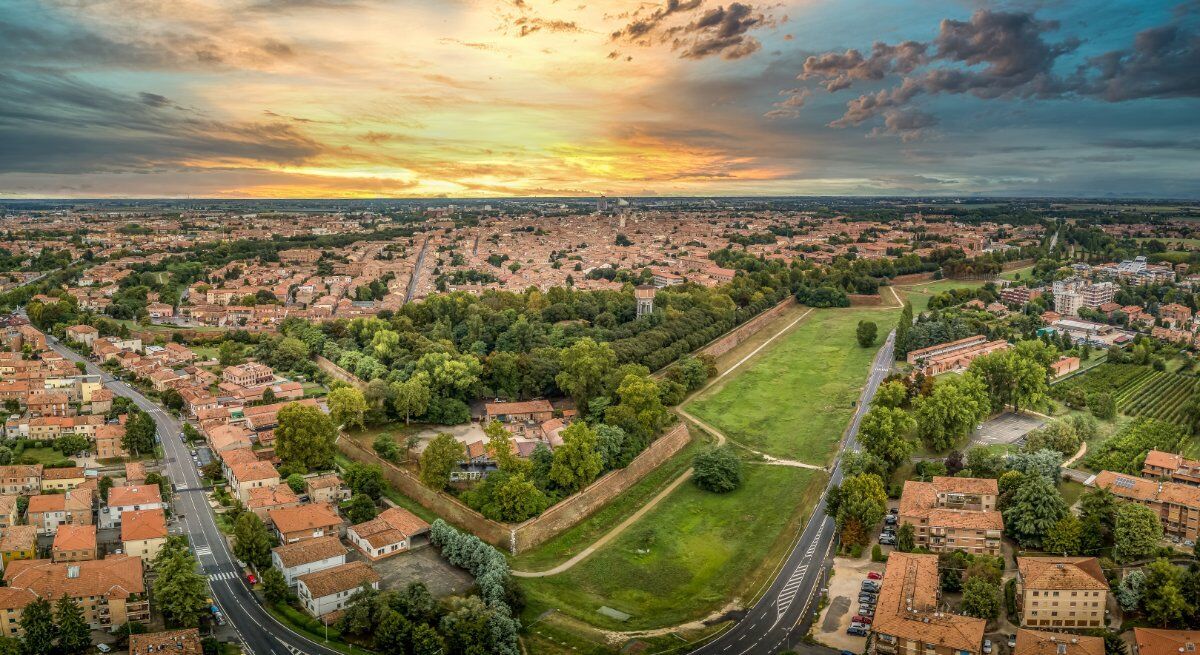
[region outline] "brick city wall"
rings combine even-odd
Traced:
[[[715,357],[722,355],[740,344],[760,330],[768,323],[781,315],[797,303],[794,296],[790,296],[778,304],[730,331],[699,349],[697,354],[705,354]]]
[[[359,378],[322,356],[317,355],[314,360],[318,367],[332,378],[349,384],[361,390],[365,390],[367,385]]]

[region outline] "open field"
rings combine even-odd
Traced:
[[[912,285],[896,287],[904,299],[911,303],[915,315],[927,309],[930,298],[936,294],[954,289],[973,289],[981,287],[985,284],[987,280],[955,280],[945,279]]]
[[[58,451],[50,447],[35,447],[33,448],[26,448],[14,459],[23,460],[28,460],[34,463],[49,464],[64,460],[69,458]]]
[[[855,328],[860,319],[877,322],[881,341],[898,316],[898,309],[818,309],[788,333],[776,340],[738,370],[691,401],[685,409],[738,443],[773,456],[822,465],[829,463],[850,418],[877,348],[861,348],[855,340]]]
[[[805,522],[827,478],[820,472],[792,467],[751,464],[745,465],[745,484],[730,494],[714,494],[685,483],[622,535],[573,568],[559,575],[521,580],[530,601],[523,618],[528,623],[550,608],[600,627],[627,630],[675,625],[706,616],[724,606],[731,599],[752,595],[763,580],[762,570],[771,568],[790,546],[793,533]],[[603,605],[632,615],[623,623],[596,612]]]
[[[509,559],[513,569],[527,571],[542,571],[553,567],[574,556],[632,515],[666,487],[691,465],[696,453],[705,447],[711,440],[702,438],[703,431],[695,427],[691,427],[692,441],[653,471],[592,515],[545,543]]]
[[[1025,279],[1034,267],[1033,265],[1025,267],[1003,272],[998,276],[1002,279],[1009,280]]]

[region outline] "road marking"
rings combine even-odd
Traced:
[[[212,574],[208,576],[210,580],[216,581],[221,580],[232,580],[238,577],[235,573],[226,571]]]
[[[285,643],[284,642],[284,646],[294,655],[305,655],[303,651],[289,644]]]
[[[197,556],[210,555],[214,554],[210,546],[203,546],[195,548],[195,553]]]
[[[777,613],[776,624],[783,618],[784,614],[790,609],[809,569],[810,562],[823,535],[826,526],[822,524],[803,557],[778,594],[776,606]]]

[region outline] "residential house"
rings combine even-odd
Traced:
[[[301,500],[287,484],[276,484],[272,486],[262,486],[249,489],[248,499],[245,503],[245,507],[256,514],[266,523],[269,519],[269,510],[298,506],[302,504]]]
[[[1146,456],[1142,471],[1142,478],[1168,480],[1179,483],[1196,486],[1200,486],[1200,460],[1187,459],[1180,455],[1152,449]]]
[[[145,483],[146,477],[145,465],[141,462],[127,462],[124,464],[125,474],[125,485],[140,485]]]
[[[248,502],[250,498],[250,491],[257,488],[274,487],[280,484],[280,475],[271,462],[256,459],[252,461],[238,462],[229,466],[229,485],[236,497],[244,503]]]
[[[1184,655],[1197,652],[1200,648],[1200,630],[1176,630],[1136,627],[1133,630],[1134,652],[1130,655]]]
[[[883,655],[906,655],[912,653],[927,655],[980,655],[986,621],[946,612],[941,599],[937,555],[903,553],[896,551],[889,555],[873,621],[870,627],[874,652]]]
[[[125,435],[125,426],[120,424],[106,424],[96,429],[96,455],[98,460],[115,459],[120,459],[130,456],[122,443]]]
[[[961,550],[975,554],[999,555],[1003,528],[1003,517],[995,508],[998,495],[998,488],[996,479],[983,479],[936,476],[929,483],[910,480],[905,482],[900,502],[898,524],[903,525],[907,523],[913,525],[915,544],[935,552]]]
[[[251,387],[265,385],[274,381],[274,373],[270,367],[263,364],[251,362],[246,364],[226,367],[222,372],[222,380],[243,387]]]
[[[336,504],[349,499],[351,495],[349,490],[337,474],[330,473],[306,478],[305,483],[305,490],[311,502],[319,502]]]
[[[151,655],[167,653],[169,655],[204,655],[199,632],[197,628],[184,629],[142,634],[130,634],[129,639],[129,655]]]
[[[65,332],[68,340],[81,344],[90,350],[95,339],[99,337],[99,332],[96,328],[89,325],[81,325],[68,326]]]
[[[11,494],[26,495],[38,493],[41,488],[41,481],[43,474],[43,464],[33,465],[14,465],[0,466],[0,494]]]
[[[4,529],[17,524],[18,520],[17,503],[18,496],[14,495],[0,495],[0,529]]]
[[[303,505],[270,510],[268,516],[283,544],[330,535],[339,535],[342,520],[330,505],[323,503],[311,503]]]
[[[154,509],[162,509],[166,506],[162,503],[161,490],[158,485],[140,485],[136,486],[128,486],[112,487],[109,491],[106,507],[100,511],[100,528],[111,528],[120,526],[123,520],[122,516],[124,512]]]
[[[303,575],[297,577],[297,595],[305,610],[315,617],[321,617],[332,612],[343,610],[357,591],[365,584],[378,590],[381,577],[367,562],[354,561],[323,570]]]
[[[497,403],[489,403],[485,404],[486,417],[488,421],[499,421],[503,423],[535,423],[540,424],[553,418],[553,407],[548,400],[532,400],[519,402]]]
[[[52,544],[52,562],[70,562],[96,559],[98,554],[96,526],[91,524],[85,525],[75,525],[67,524],[59,527]]]
[[[1108,489],[1119,498],[1140,503],[1149,507],[1159,516],[1166,534],[1193,541],[1197,540],[1200,521],[1200,487],[1176,482],[1160,482],[1109,471],[1101,471],[1094,479],[1094,486]]]
[[[77,489],[62,493],[34,495],[30,497],[26,513],[27,523],[36,526],[39,534],[56,534],[60,525],[66,524],[75,525],[90,525],[93,521],[93,492],[89,489]]]
[[[146,564],[152,563],[168,536],[165,513],[160,507],[155,509],[133,510],[123,513],[121,527],[121,539],[125,554],[141,557]]]
[[[131,621],[147,622],[150,617],[149,604],[142,574],[141,558],[118,555],[99,560],[57,563],[46,560],[22,560],[10,562],[4,572],[3,578],[8,587],[17,590],[29,590],[35,596],[50,599],[66,595],[74,599],[80,606],[87,622],[93,630],[112,630]]]
[[[1017,598],[1021,619],[1021,626],[1064,629],[1101,628],[1105,626],[1105,615],[1109,585],[1096,557],[1018,557]]]
[[[14,525],[4,529],[0,539],[0,559],[6,568],[11,561],[32,559],[36,557],[37,545],[37,525]]]
[[[41,484],[42,492],[57,491],[68,491],[77,487],[85,482],[85,469],[81,467],[65,467],[44,469]]]
[[[413,539],[428,533],[431,525],[404,508],[392,507],[381,513],[373,519],[354,525],[347,529],[347,539],[373,561],[409,550],[413,547]]]
[[[331,535],[313,539],[309,539],[278,546],[272,549],[272,565],[282,572],[289,586],[296,586],[298,577],[345,564],[348,551],[337,536]]]
[[[213,452],[219,453],[238,448],[251,448],[252,444],[251,436],[252,432],[242,424],[222,424],[214,426],[206,431],[208,443]]]

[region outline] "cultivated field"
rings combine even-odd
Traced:
[[[855,329],[860,320],[874,320],[879,328],[879,342],[893,328],[899,314],[897,309],[817,309],[789,333],[779,338],[736,371],[689,403],[685,409],[735,442],[773,456],[824,466],[832,460],[838,442],[848,423],[877,348],[861,348],[855,340]]]
[[[1087,372],[1054,386],[1054,395],[1059,398],[1065,397],[1066,393],[1074,389],[1082,390],[1086,394],[1105,392],[1113,394],[1119,411],[1130,416],[1147,417],[1183,424],[1182,407],[1196,390],[1198,380],[1194,377],[1163,371],[1157,371],[1145,365],[1104,363]]]
[[[571,569],[554,576],[520,580],[530,602],[524,616],[527,621],[551,608],[603,628],[626,630],[671,626],[707,616],[725,606],[731,599],[753,594],[770,573],[765,571],[789,549],[793,534],[805,522],[826,480],[822,472],[794,467],[746,464],[744,486],[729,494],[704,492],[690,482],[683,484],[638,522],[600,550]],[[603,605],[631,615],[627,622],[620,622],[595,611]]]

